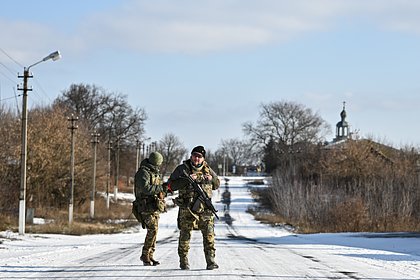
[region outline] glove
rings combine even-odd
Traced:
[[[165,193],[166,195],[169,191],[172,195],[173,194],[173,190],[170,188],[170,184],[168,182],[164,182],[162,185],[163,190]]]
[[[165,193],[163,192],[159,192],[158,194],[158,198],[162,200],[165,198]]]

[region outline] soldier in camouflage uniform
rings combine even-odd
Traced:
[[[144,265],[157,265],[161,263],[154,259],[153,256],[155,250],[159,217],[160,213],[165,211],[165,204],[164,197],[166,192],[165,187],[162,186],[162,180],[159,168],[163,161],[163,156],[157,152],[152,152],[149,157],[142,161],[138,170],[135,175],[135,192],[136,200],[139,204],[138,211],[140,213],[139,217],[143,227],[147,229],[147,231],[140,259]]]
[[[208,209],[206,209],[202,203],[197,203],[197,195],[186,179],[183,170],[190,174],[191,178],[201,185],[211,199],[212,191],[219,188],[220,182],[215,172],[210,167],[205,160],[205,150],[203,146],[196,146],[191,153],[191,157],[176,168],[169,178],[168,183],[170,187],[173,191],[178,190],[179,194],[175,201],[179,207],[178,218],[178,227],[180,230],[178,249],[178,253],[180,260],[180,268],[184,270],[189,269],[188,254],[190,247],[191,234],[193,229],[199,229],[202,233],[205,257],[207,264],[207,269],[211,270],[219,268],[215,261],[215,244],[214,221],[213,213]]]

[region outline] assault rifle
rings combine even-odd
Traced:
[[[211,200],[207,194],[203,189],[201,185],[194,181],[190,176],[184,169],[183,172],[190,184],[194,189],[194,190],[198,195],[197,201],[198,199],[207,209],[211,210],[217,219],[219,219],[219,218],[216,212],[219,210],[216,210],[211,201]]]

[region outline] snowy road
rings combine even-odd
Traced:
[[[205,262],[200,231],[194,231],[189,258],[191,270],[185,271],[179,269],[177,250],[176,208],[162,215],[155,256],[162,264],[155,267],[145,267],[139,262],[140,249],[144,240],[145,230],[138,228],[124,234],[79,236],[51,235],[30,235],[20,236],[15,233],[2,232],[0,248],[0,279],[233,279],[393,279],[420,279],[420,234],[330,234],[296,235],[283,229],[266,226],[254,220],[245,210],[253,203],[245,185],[231,179],[230,190],[232,194],[231,214],[233,221],[229,226],[223,218],[216,223],[216,260],[220,266],[219,270],[207,271]],[[220,203],[215,203],[222,217],[223,207]]]

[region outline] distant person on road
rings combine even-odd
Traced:
[[[155,266],[160,264],[160,262],[154,259],[153,255],[155,251],[160,213],[167,211],[164,198],[167,191],[167,187],[163,185],[159,168],[163,161],[163,156],[158,152],[152,152],[148,157],[142,161],[138,170],[135,175],[135,195],[136,199],[133,203],[133,212],[142,225],[142,227],[147,229],[147,231],[140,259],[145,266]]]
[[[215,261],[215,249],[214,217],[212,211],[204,207],[203,203],[198,203],[200,207],[194,207],[197,203],[197,194],[186,179],[183,171],[185,170],[193,180],[199,184],[211,199],[212,191],[219,188],[220,182],[217,175],[210,167],[205,160],[206,152],[203,146],[198,146],[192,149],[190,158],[175,168],[168,181],[168,183],[173,191],[178,190],[180,195],[174,200],[179,207],[178,218],[178,226],[180,233],[178,247],[178,253],[180,260],[180,269],[185,270],[190,269],[188,258],[188,254],[190,247],[191,234],[193,229],[199,229],[202,234],[205,258],[207,264],[206,269],[211,270],[219,268]]]
[[[225,187],[225,190],[222,195],[222,203],[225,204],[224,209],[224,211],[230,211],[231,198],[231,194],[229,190],[229,186],[227,184]]]

